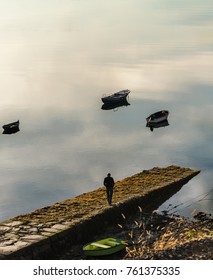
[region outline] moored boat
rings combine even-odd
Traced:
[[[15,133],[19,131],[19,120],[8,124],[3,125],[2,128],[4,129],[3,134],[11,134]]]
[[[95,241],[84,246],[83,245],[83,250],[86,256],[101,256],[110,255],[123,250],[125,249],[126,245],[125,241],[120,239],[114,238],[106,238],[101,240]]]
[[[120,102],[124,100],[126,100],[126,99],[130,92],[130,90],[126,89],[127,90],[122,90],[113,94],[106,96],[102,97],[101,99],[103,103],[113,103]]]
[[[155,113],[150,115],[150,116],[146,118],[147,124],[150,124],[159,123],[167,120],[169,113],[170,112],[166,110],[162,110],[160,111],[159,111]]]

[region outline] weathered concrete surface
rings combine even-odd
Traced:
[[[131,214],[139,206],[147,208],[154,209],[158,207],[192,178],[200,172],[187,168],[183,168],[176,166],[170,166],[165,168],[155,168],[141,172],[132,176],[116,182],[113,198],[113,207],[108,206],[106,200],[105,187],[101,187],[93,191],[81,195],[77,197],[60,202],[54,204],[32,212],[12,218],[4,222],[0,223],[0,259],[39,259],[50,258],[56,251],[80,242],[84,243],[92,238],[93,235],[101,231],[109,225],[118,222],[122,213],[127,214]]]

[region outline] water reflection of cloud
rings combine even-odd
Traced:
[[[208,26],[211,3],[194,1],[195,8],[191,14],[192,1],[114,1],[113,4],[106,1],[94,1],[95,5],[91,5],[86,1],[67,1],[60,3],[52,1],[44,1],[23,5],[6,1],[6,10],[0,9],[2,23],[0,30],[2,41],[0,55],[0,89],[3,94],[0,107],[2,124],[20,118],[20,133],[11,137],[1,136],[1,160],[0,164],[1,176],[1,205],[7,200],[10,206],[11,196],[15,204],[21,204],[21,195],[25,198],[25,207],[29,209],[33,197],[37,206],[59,200],[65,197],[79,194],[101,184],[106,172],[111,171],[117,180],[144,169],[172,164],[178,164],[199,169],[208,168],[212,170],[211,158],[212,122],[212,105],[213,67],[211,26]],[[113,92],[127,87],[131,90],[129,107],[114,113],[100,111],[102,94]],[[157,129],[152,134],[145,126],[145,117],[157,109],[169,109],[171,113],[169,117],[170,127]],[[30,2],[21,0],[23,4]],[[206,183],[200,181],[198,185]]]
[[[213,60],[212,53],[204,53],[188,57],[175,58],[168,60],[154,61],[151,63],[145,63],[133,68],[118,68],[117,74],[119,82],[130,85],[136,90],[133,93],[134,98],[146,98],[160,100],[167,100],[176,99],[178,94],[178,98],[186,87],[190,87],[193,83],[200,84],[212,85],[213,82],[211,74],[213,70],[211,61]],[[184,95],[188,95],[187,94],[184,90]]]
[[[171,213],[176,213],[180,215],[184,215],[190,217],[194,211],[201,211],[209,213],[213,212],[212,211],[212,207],[211,203],[213,198],[213,191],[211,183],[212,179],[212,171],[201,170],[201,173],[191,180],[187,185],[183,186],[181,190],[175,195],[163,204],[159,209],[159,211],[165,210],[170,210]]]
[[[1,49],[1,73],[3,81],[0,85],[1,92],[7,92],[3,100],[3,104],[9,105],[13,102],[20,107],[28,106],[37,107],[48,106],[55,109],[68,106],[73,110],[76,106],[84,108],[92,103],[91,95],[110,89],[125,87],[133,89],[136,97],[156,99],[173,98],[171,91],[177,91],[186,85],[188,81],[198,81],[202,83],[212,83],[211,75],[212,71],[212,53],[199,53],[204,43],[210,44],[212,36],[208,38],[191,38],[191,30],[187,29],[184,33],[179,31],[173,35],[173,30],[165,24],[169,16],[155,10],[152,4],[138,3],[136,4],[145,9],[140,9],[128,2],[118,1],[114,5],[112,10],[111,4],[104,3],[104,8],[99,5],[90,7],[85,2],[79,6],[75,3],[74,7],[82,17],[77,17],[74,30],[66,30],[65,26],[71,24],[73,18],[68,21],[68,14],[64,12],[65,6],[60,7],[61,12],[65,13],[65,19],[56,16],[58,13],[56,7],[51,5],[52,13],[50,19],[45,22],[45,26],[52,27],[54,32],[49,32],[47,37],[41,28],[31,34],[37,34],[37,38],[32,40],[32,35],[28,38],[28,31],[24,29],[30,19],[26,17],[20,21],[19,17],[14,20],[19,23],[18,27],[13,26],[10,35],[13,42]],[[117,16],[117,10],[121,4],[127,16],[135,19],[126,21],[125,16]],[[168,52],[172,49],[177,50],[176,55],[168,57]],[[40,16],[44,21],[47,11],[47,5]],[[152,20],[147,15],[147,10],[153,15],[159,15]],[[37,19],[31,22],[31,27],[37,27]],[[186,56],[181,53],[188,50],[194,53]],[[177,5],[182,7],[183,3],[173,3],[172,8]],[[112,12],[110,13],[99,13],[105,9]],[[81,27],[85,32],[79,32],[77,26]],[[19,9],[22,13],[30,11],[29,6],[26,11]],[[98,14],[90,20],[94,12]],[[126,31],[130,37],[126,41]],[[116,41],[112,40],[112,36],[116,36]],[[56,18],[57,24],[52,25]],[[169,2],[164,5],[169,7]],[[35,14],[39,12],[37,8]],[[10,83],[12,77],[13,83]]]
[[[61,118],[46,118],[45,111],[34,119],[32,127],[28,126],[15,138],[4,138],[4,146],[2,150],[1,173],[2,186],[12,185],[16,191],[26,192],[26,198],[31,192],[34,187],[35,197],[44,194],[44,204],[63,199],[67,196],[76,195],[102,184],[102,178],[108,170],[112,171],[117,180],[144,169],[171,164],[179,164],[192,167],[202,168],[201,155],[197,151],[198,146],[203,144],[202,153],[205,157],[204,163],[209,152],[206,144],[211,143],[211,133],[206,137],[204,128],[196,124],[193,116],[197,118],[192,108],[191,115],[188,111],[188,105],[175,109],[171,114],[171,124],[168,128],[156,130],[152,134],[145,126],[145,110],[150,110],[151,100],[149,106],[142,100],[138,100],[136,108],[133,103],[128,109],[108,114],[100,109],[85,122],[85,116],[78,115],[78,117],[71,114],[62,114]],[[200,115],[200,122],[205,123],[206,116],[204,107]],[[12,170],[14,178],[11,182],[10,176]],[[163,99],[157,106],[164,104]],[[64,180],[61,186],[60,180]],[[50,196],[54,193],[54,199]],[[204,131],[200,133],[201,127]]]
[[[178,23],[181,25],[196,25],[196,26],[204,24],[208,24],[212,22],[212,15],[213,5],[211,0],[206,0],[202,2],[198,0],[190,1],[172,1],[164,0],[166,1],[161,1],[160,6],[157,0],[156,2],[157,6],[157,7],[168,11],[170,15],[171,19],[170,20],[171,23]]]

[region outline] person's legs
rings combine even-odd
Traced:
[[[109,203],[111,206],[113,193],[113,188],[110,188],[109,193]]]
[[[107,195],[107,200],[110,205],[110,191],[107,187],[106,191]]]

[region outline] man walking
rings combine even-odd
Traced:
[[[114,184],[114,179],[112,178],[110,172],[109,174],[108,172],[107,177],[104,178],[104,183],[103,183],[106,188],[107,198],[107,200],[110,206],[112,203],[113,190]]]

